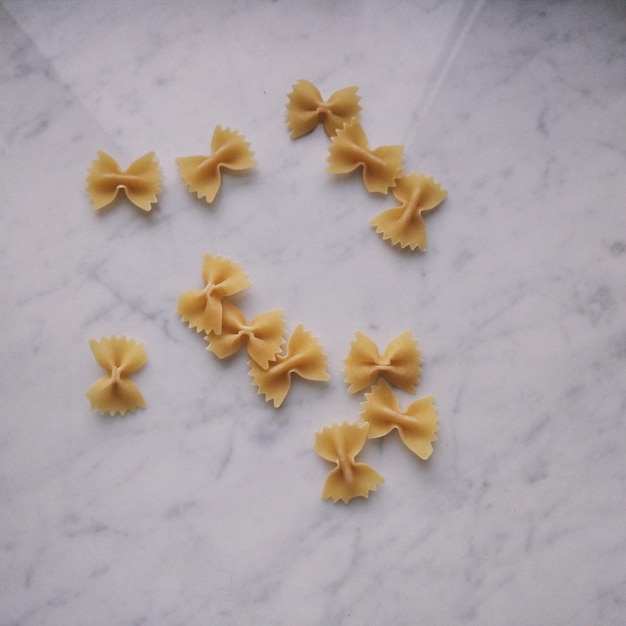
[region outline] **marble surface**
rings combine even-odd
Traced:
[[[619,1],[260,2],[3,0],[0,4],[0,398],[0,624],[273,624],[493,624],[622,625],[626,618],[626,7]],[[393,436],[368,444],[362,455],[386,480],[370,498],[335,504],[320,497],[330,465],[313,453],[314,432],[327,423],[358,420],[362,395],[348,395],[341,364],[356,330],[368,333],[381,347],[407,328],[417,336],[425,362],[418,395],[434,394],[440,415],[439,440],[430,461],[420,462]],[[359,177],[335,178],[325,172],[328,141],[322,130],[292,142],[283,121],[286,95],[299,77],[313,81],[325,96],[343,86],[358,85],[370,145],[405,144],[407,170],[431,174],[450,192],[445,204],[427,217],[429,248],[425,254],[399,251],[379,239],[367,222],[394,198],[367,195]],[[327,384],[296,383],[281,410],[274,410],[251,386],[243,354],[220,363],[174,313],[180,292],[199,286],[203,253],[226,255],[244,266],[254,285],[239,301],[248,313],[282,307],[290,331],[300,322],[320,338],[328,356],[331,378]],[[123,333],[145,343],[149,364],[135,376],[149,407],[121,418],[105,418],[91,411],[84,392],[101,373],[90,353],[88,339]],[[92,212],[85,190],[86,171],[100,149],[126,164],[154,149],[165,177],[158,207],[147,216],[123,201],[101,215]],[[210,207],[192,198],[178,178],[174,157],[206,152],[216,124],[237,128],[251,143],[260,166],[247,176],[226,177],[218,200]]]

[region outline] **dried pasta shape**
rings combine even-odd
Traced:
[[[259,314],[249,324],[245,318],[243,312],[233,304],[225,300],[222,304],[222,329],[220,334],[210,333],[205,337],[208,344],[207,349],[220,358],[225,358],[233,354],[245,344],[249,355],[255,363],[263,369],[267,369],[270,361],[274,360],[284,343],[284,321],[281,310],[271,311]]]
[[[433,396],[421,398],[411,403],[405,411],[400,411],[398,400],[391,387],[382,379],[379,384],[373,387],[371,393],[365,393],[366,401],[362,403],[363,411],[360,417],[370,425],[368,438],[377,438],[387,435],[393,428],[397,429],[404,444],[421,459],[425,460],[429,458],[433,451],[432,443],[437,440],[438,420]]]
[[[179,298],[177,312],[190,328],[195,328],[198,333],[202,332],[209,333],[214,332],[219,334],[222,330],[223,307],[222,298],[236,294],[252,285],[242,267],[230,260],[208,254],[204,254],[202,276],[205,287],[202,289],[186,291]]]
[[[433,178],[420,174],[412,173],[399,179],[391,192],[400,203],[400,206],[384,211],[369,222],[375,228],[377,233],[381,234],[384,240],[390,240],[393,245],[399,245],[403,248],[409,247],[413,250],[418,247],[421,251],[426,250],[427,242],[425,224],[421,214],[436,208],[446,198],[447,194]]]
[[[403,145],[384,146],[374,149],[369,148],[367,138],[358,120],[356,117],[342,127],[331,140],[332,142],[329,148],[328,166],[327,171],[331,173],[342,174],[351,172],[359,167],[363,167],[363,178],[365,186],[369,192],[387,193],[388,189],[394,185],[396,180],[401,174],[403,158]]]
[[[244,170],[252,168],[257,164],[253,157],[255,153],[250,150],[250,143],[246,142],[244,136],[229,128],[223,129],[218,124],[214,131],[211,144],[212,154],[208,156],[196,156],[180,157],[176,159],[181,177],[191,193],[196,193],[199,199],[205,198],[208,204],[214,201],[221,184],[221,169],[232,170]]]
[[[99,210],[112,203],[116,197],[119,190],[123,189],[129,201],[142,210],[148,212],[152,209],[152,204],[157,203],[157,196],[160,191],[161,175],[154,152],[149,152],[132,163],[123,173],[117,163],[111,156],[102,151],[98,151],[98,158],[94,160],[87,177],[87,190],[94,210]]]
[[[258,388],[258,393],[265,396],[266,401],[273,401],[275,408],[280,407],[288,393],[291,382],[291,374],[294,373],[305,379],[313,381],[329,381],[326,357],[317,339],[300,324],[295,329],[289,340],[285,354],[280,355],[264,369],[252,360],[248,362],[251,367],[250,374],[253,379],[253,385]]]
[[[387,347],[381,356],[376,345],[371,339],[361,332],[357,330],[356,339],[351,342],[350,352],[344,360],[346,377],[345,382],[350,385],[348,393],[355,393],[372,385],[381,375],[394,385],[408,392],[413,393],[421,372],[421,354],[410,331],[406,331],[394,339]]]
[[[107,375],[94,383],[87,392],[87,396],[90,401],[92,409],[96,409],[103,413],[107,412],[111,415],[118,413],[123,415],[128,411],[135,411],[138,407],[145,408],[146,404],[139,389],[127,376],[141,368],[145,364],[147,357],[142,344],[138,344],[134,339],[128,339],[124,336],[112,336],[108,338],[103,337],[98,341],[92,339],[89,343],[93,354],[96,361]]]
[[[327,101],[324,101],[318,89],[311,82],[301,79],[294,84],[288,99],[286,116],[291,138],[295,139],[309,133],[315,129],[319,122],[323,123],[325,131],[329,137],[333,136],[345,123],[358,116],[361,109],[359,102],[360,98],[357,94],[358,87],[354,86],[341,89],[332,94]]]
[[[376,491],[377,484],[385,482],[383,477],[367,464],[355,462],[355,458],[362,449],[368,436],[369,424],[364,422],[350,424],[346,422],[323,428],[322,432],[316,432],[316,440],[314,448],[317,454],[326,460],[336,463],[336,468],[331,471],[326,481],[322,495],[324,499],[332,498],[334,502],[341,500],[346,503],[356,496],[368,497],[370,491]]]

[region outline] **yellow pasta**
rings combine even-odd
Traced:
[[[245,319],[243,312],[233,304],[225,300],[222,304],[222,329],[220,334],[211,332],[205,338],[208,343],[207,349],[220,358],[225,358],[233,354],[245,344],[249,355],[255,363],[263,369],[267,369],[269,361],[274,360],[284,342],[284,321],[280,310],[266,312],[258,315],[249,323]]]
[[[208,204],[214,201],[221,184],[221,169],[232,170],[247,170],[257,165],[253,157],[254,153],[250,149],[250,143],[246,142],[244,136],[229,128],[223,129],[218,124],[214,131],[211,144],[212,154],[208,156],[196,156],[180,157],[176,159],[181,177],[191,193],[195,193],[199,199],[205,198]]]
[[[393,245],[399,244],[402,248],[409,247],[413,250],[417,247],[424,252],[426,248],[426,231],[422,213],[430,211],[437,207],[447,196],[447,191],[441,189],[440,185],[436,183],[433,178],[420,174],[411,173],[398,179],[392,193],[401,204],[397,207],[384,211],[369,222],[385,240],[390,240]]]
[[[301,79],[294,84],[292,91],[288,96],[286,118],[291,138],[295,139],[309,133],[315,129],[319,122],[323,123],[325,131],[329,137],[333,136],[345,123],[358,116],[361,109],[359,102],[360,98],[357,94],[358,88],[354,86],[341,89],[332,94],[325,102],[318,89],[311,82]]]
[[[378,377],[382,376],[394,385],[406,391],[413,393],[421,372],[421,355],[416,342],[412,337],[410,331],[405,332],[394,339],[387,347],[381,356],[376,345],[371,339],[361,332],[357,331],[355,340],[351,342],[350,352],[344,360],[346,377],[345,382],[350,385],[348,393],[355,393],[372,385]]]
[[[269,363],[268,369],[264,369],[252,360],[248,362],[251,367],[250,374],[253,379],[253,383],[258,389],[258,393],[265,396],[266,401],[273,401],[275,408],[280,407],[288,393],[290,386],[292,373],[310,381],[329,381],[326,358],[322,347],[316,339],[300,324],[295,329],[288,343],[286,353],[277,356],[275,360]]]
[[[242,268],[237,264],[228,259],[224,259],[218,256],[213,256],[208,253],[204,255],[202,274],[205,287],[201,289],[186,291],[179,298],[177,312],[190,328],[195,328],[197,332],[209,333],[214,332],[219,334],[222,330],[223,307],[222,298],[235,294],[249,287],[251,283]]]
[[[433,451],[432,443],[437,440],[438,420],[433,396],[421,398],[411,403],[405,411],[400,411],[398,399],[391,387],[382,379],[379,384],[373,387],[371,393],[365,393],[366,401],[362,403],[363,411],[360,417],[370,425],[368,438],[377,438],[385,436],[393,429],[397,429],[404,444],[421,459],[425,460],[429,458]]]
[[[403,158],[403,146],[398,145],[384,146],[374,149],[369,148],[367,138],[360,124],[358,119],[354,118],[337,131],[336,135],[331,138],[331,145],[329,149],[328,165],[327,172],[341,174],[352,172],[359,167],[363,167],[363,178],[367,191],[372,192],[387,193],[388,189],[393,186],[396,180],[401,174]]]
[[[139,389],[127,376],[141,368],[147,360],[146,354],[142,344],[136,343],[134,339],[128,339],[124,336],[112,336],[108,338],[103,337],[98,341],[91,339],[89,343],[96,362],[108,374],[94,383],[87,392],[87,396],[90,401],[92,409],[96,409],[103,413],[107,412],[111,415],[118,413],[123,415],[128,411],[135,411],[138,407],[145,408],[146,404]]]
[[[160,191],[161,175],[154,152],[149,152],[132,163],[125,171],[121,171],[116,161],[110,155],[100,150],[97,158],[88,172],[87,180],[87,190],[94,210],[102,209],[114,201],[120,189],[122,189],[130,202],[142,210],[148,212],[152,209],[152,204],[157,203],[157,196]]]
[[[331,471],[326,481],[322,495],[324,499],[332,498],[334,502],[341,500],[346,503],[356,496],[368,497],[370,491],[375,491],[378,484],[385,481],[370,465],[355,462],[355,458],[362,449],[368,436],[369,425],[364,422],[354,424],[344,423],[322,428],[322,432],[316,432],[315,452],[326,460],[336,463],[336,468]]]

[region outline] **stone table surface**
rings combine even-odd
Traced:
[[[466,0],[271,2],[3,0],[0,4],[0,537],[0,625],[110,624],[365,625],[391,624],[556,625],[624,624],[626,607],[626,5],[620,1]],[[370,336],[381,349],[406,329],[418,340],[424,367],[415,396],[398,391],[400,405],[433,394],[438,409],[439,431],[432,458],[422,462],[394,434],[367,443],[360,457],[386,479],[370,497],[335,503],[320,496],[331,465],[313,452],[316,431],[335,422],[358,422],[364,395],[347,392],[342,363],[358,330]],[[302,139],[290,140],[284,117],[287,95],[298,78],[310,80],[325,97],[344,86],[358,86],[369,145],[404,145],[406,172],[426,173],[449,191],[444,204],[426,216],[428,251],[398,250],[376,234],[368,221],[396,202],[393,195],[367,194],[359,174],[338,177],[326,172],[329,141],[321,127]],[[243,352],[220,362],[175,313],[180,292],[200,287],[203,254],[225,256],[244,267],[253,285],[237,301],[246,314],[281,308],[290,334],[299,323],[318,337],[328,357],[329,383],[295,380],[283,406],[275,410],[252,386]],[[114,418],[91,410],[85,392],[102,373],[92,356],[88,340],[116,334],[134,338],[146,347],[148,364],[134,376],[148,407]],[[164,176],[157,206],[147,215],[122,199],[105,211],[92,211],[84,179],[99,149],[112,155],[122,167],[154,150]],[[208,153],[216,125],[238,129],[250,143],[259,166],[244,175],[224,176],[217,200],[209,206],[189,193],[177,174],[176,157]]]

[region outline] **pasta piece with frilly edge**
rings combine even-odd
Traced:
[[[424,397],[412,402],[405,411],[400,411],[398,399],[389,385],[382,379],[377,386],[373,387],[371,393],[365,393],[366,401],[362,403],[363,411],[361,415],[362,419],[369,424],[368,438],[377,438],[385,436],[395,428],[406,446],[421,459],[425,460],[429,458],[433,451],[432,442],[437,440],[436,434],[438,430],[436,409],[433,396]]]
[[[325,102],[318,89],[311,82],[301,79],[294,84],[292,91],[288,96],[286,118],[291,138],[295,139],[309,133],[315,129],[321,121],[327,134],[330,138],[347,122],[358,116],[361,109],[359,102],[360,98],[357,94],[358,87],[354,86],[341,89],[332,94]]]
[[[92,409],[96,409],[103,413],[107,412],[111,415],[118,413],[123,415],[128,411],[134,411],[138,408],[145,408],[146,404],[138,386],[126,377],[141,368],[148,359],[142,344],[138,344],[134,339],[128,339],[124,336],[112,336],[108,338],[102,337],[99,342],[93,339],[88,341],[94,357],[99,366],[108,374],[94,383],[87,392],[87,396],[90,401]]]
[[[178,302],[177,312],[190,328],[195,328],[197,332],[209,333],[214,332],[219,334],[222,330],[223,308],[222,299],[242,291],[251,285],[242,267],[230,260],[206,253],[203,262],[202,276],[205,287],[201,289],[189,290],[180,295]]]
[[[388,189],[393,186],[396,180],[401,174],[403,158],[403,146],[399,145],[384,146],[374,149],[369,148],[367,138],[358,120],[356,117],[342,127],[331,140],[329,152],[327,172],[338,174],[350,173],[359,167],[363,167],[363,178],[367,191],[372,192],[387,193]]]
[[[370,224],[375,227],[377,233],[381,234],[384,240],[390,240],[393,245],[399,244],[402,248],[409,247],[413,250],[417,247],[423,252],[426,248],[426,235],[425,224],[421,214],[436,208],[447,197],[447,191],[441,189],[440,185],[436,183],[433,178],[420,174],[411,173],[398,179],[395,186],[392,190],[394,197],[401,203],[399,207],[386,210],[371,220]]]
[[[406,331],[394,339],[381,355],[374,341],[358,330],[355,339],[351,343],[350,352],[344,360],[346,377],[345,382],[350,385],[348,393],[355,393],[372,385],[381,375],[394,385],[408,392],[413,393],[421,372],[421,356],[416,340],[412,338],[410,331]]]
[[[176,159],[181,177],[191,193],[195,193],[199,199],[206,199],[207,203],[213,202],[219,190],[221,183],[221,169],[232,170],[244,170],[252,168],[257,164],[253,157],[254,153],[250,149],[250,143],[245,141],[244,136],[229,128],[223,129],[219,125],[215,128],[211,143],[212,154],[207,156],[194,156],[180,157]]]
[[[102,151],[98,151],[98,158],[94,160],[86,178],[88,194],[94,210],[100,210],[114,201],[121,188],[130,202],[145,212],[149,212],[157,201],[157,196],[160,191],[161,173],[154,152],[149,152],[135,161],[123,172],[114,158]]]
[[[230,302],[224,300],[222,310],[222,329],[220,334],[212,332],[204,338],[208,343],[207,350],[213,352],[218,358],[225,358],[233,354],[246,344],[248,353],[252,360],[264,370],[268,368],[269,361],[273,361],[284,343],[284,321],[281,310],[271,311],[259,314],[251,322],[247,322],[242,311]]]
[[[355,458],[362,449],[368,436],[369,424],[364,422],[350,424],[345,422],[341,424],[334,424],[316,433],[316,439],[314,449],[317,454],[326,460],[336,463],[336,468],[331,471],[325,483],[322,495],[324,499],[332,498],[334,502],[341,500],[345,503],[358,496],[367,498],[370,491],[375,491],[378,484],[385,481],[370,465],[355,462]]]
[[[324,382],[329,380],[326,358],[322,347],[314,337],[299,324],[294,331],[288,342],[286,353],[277,356],[275,360],[269,364],[266,370],[252,360],[248,362],[251,367],[249,374],[253,377],[253,385],[258,388],[258,393],[265,396],[266,401],[273,401],[275,409],[280,407],[288,393],[291,382],[291,373],[295,374],[307,380]]]

